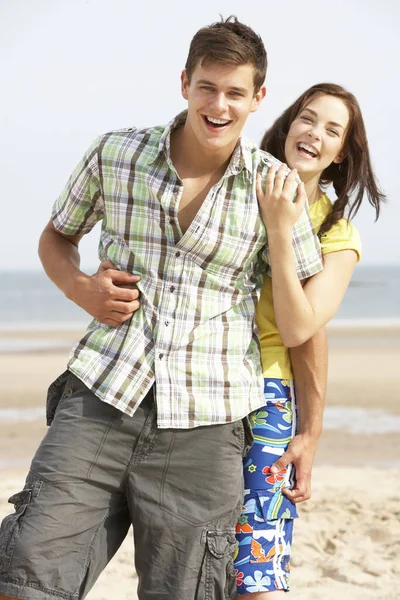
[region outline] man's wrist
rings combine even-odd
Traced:
[[[63,291],[66,297],[70,300],[79,305],[80,305],[79,299],[82,288],[87,282],[89,280],[89,276],[79,270],[77,270],[74,274],[70,275],[67,280]]]

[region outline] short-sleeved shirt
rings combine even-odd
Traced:
[[[167,126],[114,131],[100,137],[94,142],[73,174],[53,209],[53,224],[63,234],[74,235],[88,233],[97,221],[102,220],[99,258],[111,260],[117,269],[142,276],[139,284],[141,308],[130,319],[116,328],[93,320],[84,336],[73,348],[68,367],[102,400],[131,415],[154,383],[159,428],[188,428],[237,420],[263,404],[263,381],[258,338],[255,326],[255,309],[264,276],[270,269],[266,232],[260,215],[256,192],[256,171],[265,176],[272,163],[280,163],[244,138],[240,139],[223,176],[211,189],[186,232],[180,231],[178,211],[183,185],[171,161],[170,150],[170,131],[185,124],[186,113],[182,113]],[[308,212],[304,211],[293,231],[293,247],[299,278],[307,278],[322,269],[319,243],[313,231]]]
[[[259,330],[264,378],[293,379],[289,351],[283,344],[277,327],[273,305],[272,292],[272,282],[270,278],[266,277],[262,288],[260,300],[257,307],[256,316],[257,325]],[[357,263],[361,257],[361,242],[359,234],[354,225],[343,217],[328,231],[322,235],[321,242],[322,253],[326,254],[342,250],[354,250],[357,254]],[[310,215],[314,228],[318,232],[327,215],[331,212],[332,204],[327,195],[323,195],[320,199],[309,207]]]

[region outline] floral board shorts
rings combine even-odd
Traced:
[[[294,470],[292,464],[277,474],[270,473],[270,467],[285,451],[296,431],[297,415],[293,382],[288,380],[274,379],[264,379],[264,388],[265,406],[251,413],[249,417],[254,437],[254,443],[244,460],[244,476],[245,488],[244,503],[241,516],[236,528],[238,545],[238,550],[235,559],[235,567],[238,594],[252,593],[266,591],[289,590],[290,553],[292,541],[293,519],[298,517],[295,505],[281,493],[282,487],[292,487],[294,480]]]

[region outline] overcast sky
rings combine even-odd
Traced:
[[[0,243],[2,261],[0,269],[40,268],[36,250],[38,236],[49,218],[53,201],[59,194],[72,170],[95,136],[112,129],[131,126],[149,126],[167,122],[186,105],[180,94],[180,74],[185,62],[191,38],[200,27],[233,13],[263,36],[268,53],[267,96],[258,112],[250,116],[244,132],[258,142],[267,126],[307,87],[322,81],[338,82],[354,93],[360,102],[366,124],[373,164],[389,200],[378,223],[373,224],[374,210],[367,204],[355,220],[363,239],[365,264],[400,263],[399,236],[400,205],[397,179],[400,173],[399,145],[400,77],[400,3],[396,0],[350,0],[220,1],[216,0],[153,2],[125,0],[0,0],[0,40],[2,92],[0,96],[1,142],[0,149],[2,225]],[[96,228],[82,243],[83,266],[89,269],[96,264],[98,232]]]

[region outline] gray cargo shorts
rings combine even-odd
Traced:
[[[236,596],[233,557],[236,549],[235,528],[242,502],[242,457],[246,444],[247,421],[183,430],[157,428],[155,402],[150,391],[132,418],[101,401],[72,373],[66,372],[50,386],[47,410],[50,427],[33,459],[24,489],[8,499],[15,507],[15,512],[4,519],[0,531],[0,593],[28,600],[77,600],[85,597],[106,565],[118,549],[133,523],[135,550],[135,564],[139,579],[138,594],[140,600],[233,600]]]

